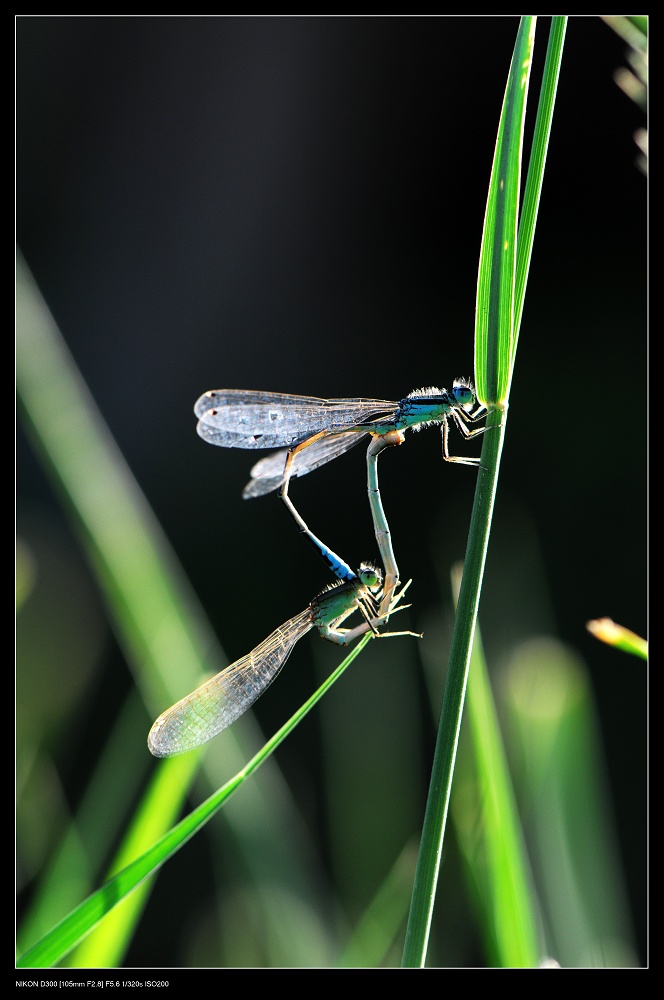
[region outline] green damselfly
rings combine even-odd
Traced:
[[[382,602],[382,575],[380,569],[366,562],[351,579],[334,583],[314,598],[307,608],[274,631],[252,651],[220,672],[167,710],[154,723],[148,736],[148,748],[155,757],[168,757],[189,751],[203,744],[224,730],[252,706],[280,672],[297,642],[314,627],[322,637],[341,646],[347,646],[369,631],[381,638],[400,635],[418,635],[412,632],[379,632],[387,616],[380,613],[379,606]],[[341,628],[342,623],[356,610],[360,611],[365,620],[352,629]],[[407,586],[390,598],[389,614],[404,609],[409,606],[398,604]]]

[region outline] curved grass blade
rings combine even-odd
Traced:
[[[317,690],[248,763],[237,774],[161,838],[147,851],[103,885],[30,949],[21,956],[17,963],[18,968],[50,967],[59,961],[93,930],[102,919],[144,882],[153,875],[207,823],[253,773],[259,769],[289,734],[340,677],[373,636],[368,633]],[[186,757],[164,761],[161,766],[164,770],[180,766]]]

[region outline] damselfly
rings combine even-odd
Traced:
[[[248,390],[215,390],[204,393],[196,402],[194,410],[198,419],[197,432],[203,440],[221,447],[252,449],[280,448],[255,464],[243,493],[244,498],[256,497],[277,490],[302,532],[315,546],[339,579],[347,579],[352,570],[343,562],[335,564],[327,547],[310,531],[287,495],[290,478],[304,475],[336,458],[371,435],[371,440],[367,454],[368,490],[377,541],[385,570],[384,607],[398,583],[398,570],[390,540],[389,529],[378,489],[377,456],[386,447],[403,443],[405,430],[441,425],[443,458],[447,461],[474,466],[479,464],[479,458],[450,455],[448,439],[450,418],[466,440],[485,432],[485,427],[471,427],[486,412],[483,406],[477,406],[472,384],[464,379],[456,379],[451,390],[432,388],[416,390],[398,402],[364,398],[330,399]]]
[[[194,749],[220,733],[251,707],[277,676],[298,641],[314,627],[322,637],[342,646],[347,646],[369,630],[379,637],[418,634],[408,631],[379,633],[378,627],[384,623],[386,616],[380,614],[382,575],[380,569],[366,562],[350,580],[332,584],[312,601],[309,607],[277,629],[251,652],[220,672],[170,708],[155,721],[148,736],[148,747],[155,757],[168,757]],[[353,629],[341,628],[342,622],[357,609],[365,620]],[[398,605],[406,587],[390,599],[390,613],[405,609],[408,605]]]
[[[251,479],[242,493],[246,499],[277,490],[291,478],[306,474],[343,454],[370,434],[379,435],[436,425],[441,426],[444,457],[446,461],[477,466],[480,459],[450,455],[448,445],[449,419],[453,420],[464,438],[472,438],[486,429],[469,427],[485,414],[485,408],[481,405],[473,412],[476,401],[472,385],[464,379],[456,379],[451,390],[430,388],[413,391],[399,402],[359,398],[325,400],[313,397],[246,390],[215,390],[204,393],[196,402],[194,411],[198,419],[197,433],[206,441],[220,447],[251,449],[279,448],[284,449],[260,460],[251,470]]]

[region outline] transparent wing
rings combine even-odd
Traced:
[[[279,673],[295,645],[312,627],[311,610],[307,609],[277,629],[250,653],[229,666],[163,713],[154,723],[148,736],[148,747],[155,757],[173,756],[193,749],[211,739],[230,725],[257,700]]]
[[[199,420],[197,428],[198,434],[209,443],[224,447],[252,449],[291,447],[320,432],[333,433],[395,415],[399,405],[390,401],[360,398],[327,400],[313,397],[243,390],[220,390],[207,392],[196,402],[194,410]]]
[[[319,439],[295,454],[290,473],[291,478],[307,474],[341,455],[368,437],[368,432],[349,431],[324,437]],[[264,495],[278,489],[282,482],[288,449],[284,449],[273,453],[260,460],[252,468],[250,481],[245,487],[242,495],[246,499]]]
[[[194,408],[195,415],[200,419],[205,418],[209,410],[220,409],[232,409],[239,406],[268,406],[287,407],[291,406],[314,407],[325,405],[326,400],[322,398],[255,390],[229,390],[213,390],[203,393],[196,402]]]

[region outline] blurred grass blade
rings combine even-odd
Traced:
[[[404,848],[355,927],[351,936],[338,959],[336,965],[343,968],[379,968],[389,961],[390,952],[407,916],[417,849],[415,842],[410,841]]]
[[[165,536],[111,436],[72,359],[19,251],[17,251],[17,330],[16,353],[17,387],[25,429],[80,537],[105,598],[116,633],[146,704],[145,731],[162,708],[196,687],[207,673],[218,671],[228,662]],[[271,761],[269,776],[252,783],[243,799],[255,828],[262,830],[262,845],[244,836],[244,809],[234,810],[229,820],[248,868],[262,870],[266,857],[274,857],[279,876],[308,896],[313,912],[324,925],[328,914],[318,908],[310,888],[320,876],[320,871],[307,871],[303,858],[316,865],[317,861],[305,829],[275,764]],[[224,743],[224,777],[220,781],[218,764],[212,779],[214,788],[242,766],[262,739],[249,712],[227,734]],[[194,770],[186,783],[156,781],[162,792],[158,811],[164,832],[182,803]],[[40,912],[64,916],[72,904],[56,877],[36,891]],[[125,817],[104,794],[96,797],[102,803],[108,837],[120,843]],[[144,850],[154,843],[155,829],[147,822],[142,834],[135,824],[130,835],[134,850]],[[115,949],[111,955],[104,945],[86,961],[102,968],[120,960]],[[36,928],[42,921],[35,913],[28,915],[26,927]],[[27,947],[35,940],[19,932],[21,947]],[[140,739],[140,753],[152,764],[144,741]],[[100,870],[88,872],[93,884],[103,876]],[[116,939],[129,940],[131,931],[127,927]],[[127,921],[134,925],[139,914],[127,912]],[[67,838],[70,850],[75,846],[77,834]],[[288,917],[281,914],[279,935]],[[87,871],[87,864],[77,866],[81,875]],[[94,854],[94,843],[85,846]]]
[[[238,785],[237,777],[213,795],[166,834],[149,850],[137,858],[90,896],[39,941],[24,953],[17,962],[17,968],[49,967],[59,962],[97,926],[102,919],[112,912],[117,905],[129,900],[130,894],[154,873],[196,833],[227,800]],[[170,783],[170,772],[190,767],[190,759],[183,757],[163,762],[160,768],[162,779]],[[119,928],[115,927],[122,935],[127,933],[125,908],[123,912],[123,919]],[[135,912],[131,912],[130,919],[135,917]]]
[[[145,843],[153,843],[178,816],[200,762],[195,754],[172,760],[157,768],[124,836],[122,845],[111,866],[110,875],[121,871],[142,853]],[[64,964],[82,968],[94,967],[101,955],[113,967],[120,965],[132,938],[134,929],[141,917],[151,885],[145,881],[135,892],[131,892],[98,923],[94,934],[88,936]]]
[[[27,546],[17,539],[16,554],[16,611],[18,612],[32,591],[34,585],[35,575],[35,568],[33,559]]]
[[[529,864],[482,646],[479,627],[475,634],[467,691],[468,740],[465,745],[468,752],[459,756],[451,806],[459,846],[464,858],[467,878],[473,890],[483,930],[487,959],[492,966],[507,968],[535,968],[542,954],[538,944],[537,921],[529,873]],[[460,567],[455,573],[454,590],[459,588]]]
[[[92,931],[106,915],[111,913],[117,905],[126,901],[131,917],[135,915],[129,895],[151,876],[209,821],[251,775],[263,765],[280,744],[340,677],[373,636],[369,633],[361,639],[344,660],[288,721],[242,769],[222,787],[163,836],[146,852],[134,860],[87,899],[30,949],[16,962],[19,968],[49,967],[58,962]],[[163,780],[169,783],[182,783],[191,768],[191,760],[201,755],[195,751],[190,754],[161,762],[155,784]],[[144,806],[146,821],[156,829],[159,823],[154,803],[146,800]],[[130,843],[126,848],[129,855],[133,847]],[[122,933],[127,930],[121,924],[118,930]]]
[[[26,428],[54,483],[59,496],[73,519],[111,610],[117,635],[148,706],[164,705],[188,675],[193,685],[201,677],[208,655],[224,664],[226,659],[208,627],[158,525],[118,451],[68,353],[23,260],[17,252],[17,387]],[[66,902],[59,880],[47,880],[37,892],[38,907],[51,911]],[[108,797],[100,799],[107,814],[108,836],[118,838],[125,813],[107,810]],[[165,825],[173,810],[181,807],[184,789],[173,788],[173,807],[165,812]],[[27,926],[40,924],[35,911],[28,915]]]
[[[633,967],[638,965],[627,915],[629,911],[608,796],[599,732],[587,671],[578,655],[550,637],[539,637],[523,643],[513,654],[503,676],[501,695],[507,709],[506,720],[514,751],[513,772],[520,776],[519,796],[529,816],[527,834],[546,936],[546,950],[565,968]]]
[[[59,496],[75,524],[107,600],[120,641],[150,710],[155,712],[181,685],[199,680],[207,662],[214,657],[214,667],[226,660],[160,527],[104,423],[21,256],[17,252],[17,388],[24,424],[39,457],[44,462]]]
[[[95,768],[74,819],[63,832],[58,844],[52,847],[49,859],[34,889],[29,909],[22,919],[17,936],[17,948],[20,953],[41,937],[88,894],[107,858],[117,835],[118,823],[126,821],[127,806],[135,801],[151,764],[150,760],[134,761],[131,768],[119,768],[118,763],[138,728],[145,725],[145,708],[135,690],[118,714],[116,724],[95,764]]]
[[[586,629],[599,640],[613,647],[632,654],[646,660],[648,659],[648,645],[647,641],[635,633],[617,624],[611,618],[603,618],[586,622]]]
[[[631,48],[643,52],[647,52],[648,30],[648,15],[600,15],[607,25],[613,29]]]

